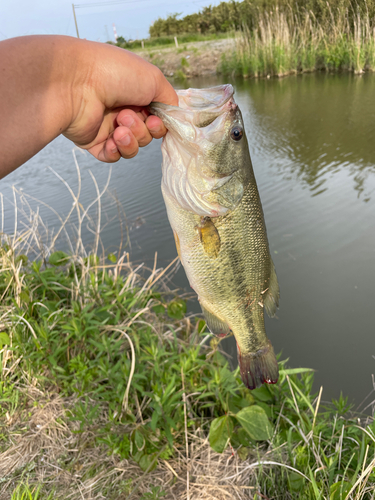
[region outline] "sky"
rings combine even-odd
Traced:
[[[115,25],[118,36],[122,36],[127,39],[145,38],[149,36],[148,31],[150,25],[159,17],[165,17],[169,14],[177,12],[186,15],[196,12],[208,5],[217,5],[221,0],[80,0],[75,0],[75,10],[80,38],[104,42],[108,40],[114,41],[113,23]],[[72,0],[0,0],[0,40],[18,36],[37,34],[58,34],[76,36],[76,32],[73,14]]]

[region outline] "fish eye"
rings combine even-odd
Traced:
[[[238,126],[234,126],[236,127],[233,127],[230,133],[231,138],[235,141],[240,141],[243,135],[243,131],[242,127]]]

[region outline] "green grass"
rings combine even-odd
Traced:
[[[41,494],[42,485],[35,487],[30,488],[27,484],[20,483],[13,492],[10,500],[54,500],[54,493],[52,492],[46,495]]]
[[[72,254],[52,250],[47,256],[34,228],[10,237],[2,236],[0,258],[0,499],[22,500],[100,498],[121,500],[162,498],[172,492],[176,496],[204,494],[206,499],[217,498],[223,488],[231,488],[240,499],[253,498],[374,500],[375,486],[375,425],[372,418],[355,414],[345,398],[329,403],[313,391],[313,370],[288,367],[286,361],[281,362],[279,383],[248,391],[242,383],[238,369],[232,371],[220,348],[220,341],[207,333],[205,322],[198,317],[186,315],[186,299],[169,291],[165,279],[170,269],[135,270],[129,262],[127,253],[103,255],[86,254],[79,239]],[[30,262],[24,252],[35,240],[43,255]],[[78,234],[87,212],[80,211]],[[95,238],[98,247],[98,231]]]
[[[357,74],[375,69],[375,44],[373,20],[367,14],[354,16],[351,22],[345,9],[332,12],[330,17],[324,21],[318,22],[312,13],[307,11],[295,14],[291,11],[281,11],[276,8],[273,12],[259,14],[257,29],[250,30],[246,26],[235,36],[236,46],[233,54],[223,56],[220,71],[225,74],[235,74],[246,77],[261,77],[280,76],[317,70],[336,71],[351,71]]]

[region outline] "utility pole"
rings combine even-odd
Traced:
[[[73,2],[72,6],[75,23],[76,31],[77,34],[77,38],[81,38],[79,36],[78,26],[75,12],[75,7]]]

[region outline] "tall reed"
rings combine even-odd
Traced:
[[[282,76],[290,74],[317,70],[338,71],[352,71],[357,74],[375,69],[375,26],[368,13],[360,14],[359,11],[352,15],[346,10],[333,11],[328,5],[330,15],[324,20],[318,21],[312,12],[307,10],[294,12],[292,9],[282,10],[276,7],[273,11],[259,13],[257,27],[251,31],[245,24],[235,37],[235,47],[234,52],[230,57],[224,56],[221,67],[222,72],[228,74],[237,74],[246,77],[257,77]]]

